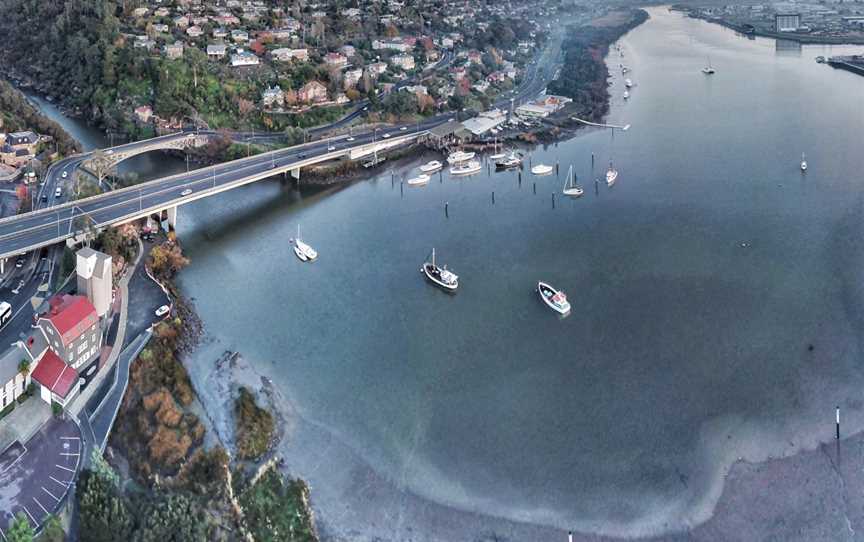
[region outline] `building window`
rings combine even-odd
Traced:
[[[88,344],[86,340],[84,340],[79,345],[77,349],[77,353],[80,354],[87,349]]]
[[[54,332],[53,333],[53,328],[50,326],[46,326],[46,331],[47,329],[48,334],[53,336]]]

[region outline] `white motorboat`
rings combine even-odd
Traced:
[[[520,167],[522,163],[522,158],[514,152],[512,152],[505,157],[501,159],[496,161],[496,168],[507,169]]]
[[[495,161],[501,160],[507,157],[509,153],[505,152],[501,152],[489,156],[489,159]]]
[[[407,180],[407,184],[411,186],[419,186],[428,184],[429,180],[430,180],[430,176],[426,174],[422,174],[415,177],[411,178]]]
[[[715,69],[711,66],[710,57],[708,57],[708,61],[707,66],[702,69],[702,72],[707,75],[710,75],[715,73]]]
[[[630,95],[630,94],[628,90],[625,90],[623,94],[623,98],[626,100],[629,99]]]
[[[800,168],[802,171],[802,172],[806,171],[808,167],[806,159],[804,153],[802,153],[802,158],[800,166]]]
[[[576,179],[573,170],[573,166],[571,165],[568,171],[568,175],[563,190],[563,194],[570,197],[578,197],[582,196],[584,192],[582,188],[575,184]]]
[[[429,173],[437,171],[443,167],[443,165],[440,161],[434,160],[419,167],[420,171],[424,173]]]
[[[475,154],[474,152],[457,151],[450,154],[447,159],[448,163],[452,165],[461,163],[466,162],[474,158]]]
[[[539,281],[537,289],[543,302],[548,306],[560,314],[565,315],[569,313],[571,308],[570,304],[564,292],[557,290],[549,284]]]
[[[612,186],[615,182],[617,180],[618,174],[617,170],[614,169],[611,160],[609,167],[606,173],[606,178],[607,186]]]
[[[465,163],[461,163],[450,168],[451,175],[468,175],[476,173],[481,171],[482,167],[479,161],[472,160],[472,161]]]
[[[437,266],[435,258],[435,249],[433,248],[431,254],[431,261],[425,261],[420,270],[432,283],[448,291],[455,291],[458,287],[458,275],[447,269],[445,264],[444,268]]]
[[[621,68],[622,74],[625,74],[629,72],[629,68],[625,66],[622,66]]]
[[[304,242],[302,240],[300,236],[300,227],[298,223],[298,230],[297,237],[294,241],[294,250],[295,254],[301,261],[310,262],[317,259],[318,253],[311,246]]]
[[[554,171],[554,168],[555,167],[543,164],[539,164],[531,168],[531,173],[538,176],[544,175],[548,175]]]
[[[625,86],[628,88],[632,88],[633,84],[632,80],[628,78],[626,79],[625,80]]]

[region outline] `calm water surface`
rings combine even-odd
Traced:
[[[375,469],[401,486],[436,502],[513,519],[610,534],[635,534],[680,529],[708,517],[722,488],[722,471],[738,456],[756,459],[787,454],[833,437],[833,405],[842,405],[848,431],[864,428],[860,397],[862,384],[862,199],[864,78],[816,64],[813,57],[852,51],[841,47],[789,48],[769,40],[748,40],[722,28],[653,8],[651,20],[623,38],[624,59],[613,56],[612,121],[633,124],[628,133],[586,132],[571,141],[533,151],[533,162],[562,163],[561,178],[487,173],[467,179],[436,178],[426,188],[398,188],[384,171],[379,178],[303,197],[276,183],[260,183],[182,208],[179,225],[193,264],[181,276],[183,290],[192,296],[215,342],[198,353],[196,363],[209,366],[223,349],[239,350],[293,399],[303,415],[346,441]],[[425,284],[417,270],[431,247],[461,276],[460,292],[449,296]],[[561,320],[538,301],[534,288],[540,278],[566,290],[574,309]],[[288,246],[297,224],[321,256],[312,266],[299,263]],[[571,162],[587,194],[579,201],[552,200]],[[611,158],[621,173],[613,189],[593,184]],[[625,104],[618,62],[632,67],[633,97]],[[709,79],[699,72],[709,55],[718,73]],[[797,166],[804,151],[811,168],[803,176]]]

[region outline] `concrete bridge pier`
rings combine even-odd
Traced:
[[[7,258],[0,258],[0,274],[1,274],[5,273],[6,261],[7,263]]]
[[[290,172],[291,177],[299,183],[300,177],[300,168],[299,167],[292,169]]]
[[[176,231],[177,218],[178,212],[178,206],[173,206],[166,209],[167,219],[168,224],[170,228]]]

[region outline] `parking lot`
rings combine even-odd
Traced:
[[[14,517],[21,512],[27,517],[34,529],[43,523],[47,516],[56,511],[75,477],[82,460],[83,443],[77,426],[70,420],[51,418],[26,444],[16,442],[0,454],[0,538],[5,539],[5,533]]]

